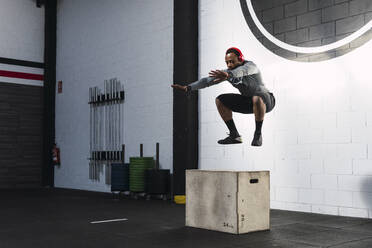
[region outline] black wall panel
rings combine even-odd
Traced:
[[[56,80],[56,34],[57,12],[57,0],[50,0],[45,2],[45,30],[44,65],[45,63],[44,72],[44,124],[43,122],[44,130],[44,137],[43,144],[44,148],[42,178],[42,185],[52,187],[54,186],[54,168],[52,164],[52,148],[55,141],[55,102]]]
[[[175,195],[181,195],[185,194],[185,170],[198,168],[198,92],[196,91],[187,94],[174,90],[173,117],[173,190]],[[198,0],[179,1],[174,0],[174,84],[186,85],[198,79]]]

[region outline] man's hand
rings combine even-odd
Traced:
[[[214,81],[215,82],[221,82],[227,80],[228,76],[229,76],[228,73],[220,70],[213,70],[209,72],[209,76],[215,78]]]
[[[187,86],[177,85],[179,84],[175,84],[171,85],[172,88],[183,91],[187,92]]]

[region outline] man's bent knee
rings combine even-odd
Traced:
[[[264,103],[263,99],[259,96],[253,96],[252,99],[253,104],[256,105],[260,105],[264,104]]]
[[[220,95],[216,97],[215,102],[217,106],[224,106],[223,102],[220,100],[221,95]]]

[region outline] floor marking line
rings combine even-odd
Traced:
[[[125,221],[129,219],[124,218],[122,219],[117,219],[107,220],[97,221],[89,222],[92,224],[104,223],[111,222]]]

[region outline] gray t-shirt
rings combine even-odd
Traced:
[[[261,74],[257,66],[251,61],[244,61],[243,64],[231,70],[227,69],[223,70],[229,74],[227,81],[231,83],[233,87],[237,88],[242,95],[247,96],[261,95],[261,94],[270,92],[264,85],[262,81]],[[210,77],[206,77],[190,84],[191,90],[196,90],[211,86],[219,83],[213,82],[214,78]]]

